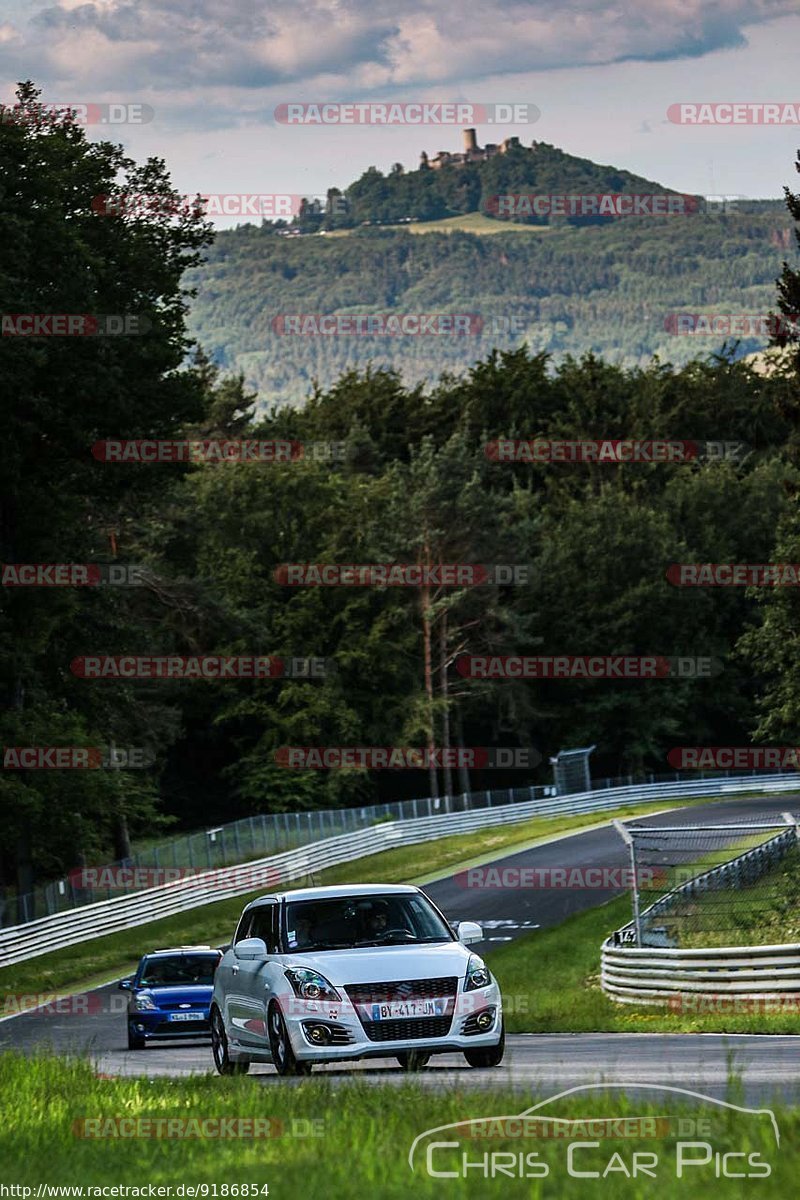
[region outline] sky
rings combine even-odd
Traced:
[[[797,64],[800,51],[800,0],[583,0],[556,5],[538,0],[478,0],[446,6],[437,0],[298,0],[293,5],[242,0],[0,0],[0,102],[11,102],[16,80],[31,78],[42,90],[46,103],[142,105],[147,121],[87,126],[87,134],[119,141],[134,158],[163,157],[182,193],[323,193],[331,186],[344,187],[371,165],[387,172],[395,161],[416,168],[421,150],[461,149],[460,125],[288,125],[274,119],[278,105],[356,102],[528,104],[541,112],[537,121],[476,124],[479,144],[512,135],[552,143],[571,153],[632,171],[676,190],[707,195],[778,197],[784,185],[800,190],[794,165],[800,142],[800,124],[684,125],[666,118],[672,104],[722,102],[800,104]]]

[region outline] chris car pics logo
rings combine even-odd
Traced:
[[[586,1094],[601,1093],[604,1106],[616,1107],[610,1092],[624,1092],[631,1085],[612,1083],[579,1085],[549,1097],[520,1112],[466,1119],[427,1129],[414,1139],[408,1154],[409,1169],[415,1174],[448,1181],[460,1179],[495,1181],[501,1186],[509,1179],[563,1179],[602,1180],[612,1184],[627,1180],[685,1180],[691,1196],[698,1185],[712,1185],[720,1179],[760,1180],[771,1176],[781,1141],[774,1110],[743,1107],[683,1088],[644,1081],[635,1085],[637,1101],[641,1099],[646,1111],[636,1116],[633,1104],[626,1099],[619,1112],[586,1113]],[[544,1109],[568,1098],[580,1098],[581,1116],[548,1115]]]

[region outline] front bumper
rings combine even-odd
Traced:
[[[194,1019],[185,1021],[171,1021],[169,1011],[147,1011],[128,1013],[128,1030],[135,1036],[147,1040],[173,1040],[206,1038],[210,1037],[210,1026],[208,1009],[191,1014]]]
[[[370,1022],[370,1037],[354,1005],[349,1000],[338,1006],[330,1003],[316,1004],[295,1001],[282,1009],[293,1051],[299,1061],[326,1062],[381,1057],[395,1057],[410,1050],[428,1054],[462,1052],[466,1050],[498,1045],[502,1030],[502,1000],[498,986],[492,982],[488,987],[467,993],[458,992],[451,1018],[421,1018],[397,1019],[374,1025]],[[316,1026],[325,1026],[332,1030],[332,1040],[326,1044],[314,1040],[310,1031]],[[476,1027],[476,1018],[487,1010],[491,1015],[491,1023],[484,1030]]]

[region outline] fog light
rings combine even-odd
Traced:
[[[332,1034],[330,1029],[324,1025],[312,1025],[307,1027],[307,1031],[309,1039],[313,1043],[322,1045],[329,1044],[332,1039]]]
[[[137,1032],[144,1032],[145,1030],[145,1026],[141,1024],[137,1024],[136,1027]]]
[[[494,1019],[494,1014],[492,1010],[485,1010],[477,1015],[476,1020],[476,1025],[483,1030],[489,1029],[492,1024]]]

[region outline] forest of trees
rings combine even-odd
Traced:
[[[24,891],[81,863],[124,854],[129,841],[170,825],[193,828],[263,811],[329,806],[427,793],[425,772],[287,771],[273,757],[282,745],[536,745],[545,760],[563,747],[595,743],[594,770],[602,774],[664,769],[672,746],[796,740],[800,715],[800,615],[797,589],[677,589],[665,577],[670,563],[800,561],[800,390],[792,369],[764,378],[732,355],[680,365],[619,366],[580,352],[555,364],[536,346],[478,349],[463,376],[442,374],[426,386],[395,370],[359,367],[314,390],[304,406],[260,408],[242,376],[223,372],[187,335],[186,276],[204,282],[220,259],[207,224],[196,214],[98,219],[90,199],[119,189],[168,194],[171,185],[162,161],[138,166],[107,143],[88,143],[80,127],[43,117],[0,127],[1,215],[8,235],[0,245],[1,313],[137,313],[150,320],[148,334],[113,338],[3,337],[0,361],[5,417],[0,517],[1,563],[118,563],[141,568],[143,586],[3,589],[0,598],[3,747],[109,744],[152,747],[156,764],[148,771],[4,770],[0,777],[0,885]],[[718,234],[698,232],[698,256],[679,260],[669,243],[621,228],[566,233],[616,239],[617,253],[587,257],[566,242],[540,243],[553,276],[571,277],[576,304],[589,304],[587,273],[647,272],[654,305],[662,262],[683,275],[687,299],[726,281],[737,296],[750,296],[762,261],[755,252],[760,218],[720,218]],[[725,668],[711,679],[469,683],[452,664],[463,653],[680,654],[716,657]],[[90,654],[243,653],[325,657],[337,668],[319,680],[98,684],[76,676],[69,663]],[[527,563],[531,580],[522,586],[432,590],[282,587],[273,574],[283,562],[395,562]],[[741,462],[501,465],[486,454],[486,442],[498,438],[667,438],[744,442],[753,451]],[[276,437],[346,444],[342,460],[281,463],[105,464],[91,453],[99,439]],[[249,260],[247,248],[270,234],[247,228],[225,235],[266,309],[263,272],[309,287],[303,307],[329,310],[376,284],[367,271],[372,242],[346,239],[363,250],[330,293],[328,276],[310,279],[297,266],[304,246],[282,244],[262,260]],[[435,287],[442,310],[465,303],[452,270],[493,272],[497,246],[454,238]],[[395,271],[437,271],[434,239],[396,240],[383,244],[385,300]],[[798,312],[798,282],[789,267],[765,306]],[[527,267],[523,251],[495,295],[510,306]],[[509,778],[480,771],[469,781],[475,788],[509,783]],[[788,225],[800,219],[800,202],[790,196]],[[644,303],[647,294],[632,287],[624,303]],[[548,780],[546,764],[524,782]],[[37,93],[26,84],[19,100],[32,103]]]
[[[553,364],[590,351],[624,367],[646,367],[654,355],[679,365],[723,348],[724,336],[676,336],[667,329],[670,313],[725,313],[766,314],[774,303],[774,282],[792,241],[791,223],[781,202],[670,217],[620,217],[602,226],[550,228],[485,235],[365,228],[346,236],[282,238],[272,226],[243,225],[218,235],[205,264],[190,275],[198,294],[190,314],[189,329],[220,365],[243,376],[265,403],[302,403],[315,386],[330,387],[345,372],[369,361],[377,368],[398,370],[407,383],[435,383],[444,371],[462,372],[493,348],[514,349],[522,345],[551,354]],[[476,313],[483,321],[482,331],[466,336],[289,336],[274,327],[280,314],[444,313]],[[764,348],[764,336],[742,337],[735,352],[742,356]]]

